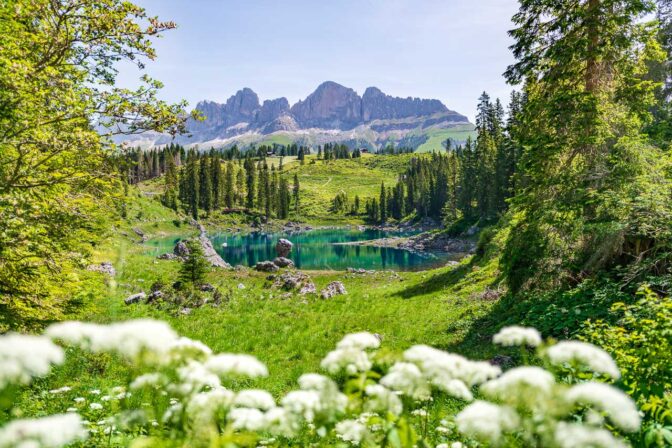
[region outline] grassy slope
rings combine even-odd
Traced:
[[[122,301],[126,296],[149,288],[158,278],[169,284],[176,278],[179,262],[155,260],[131,229],[140,228],[150,236],[188,231],[183,223],[178,227],[181,217],[160,206],[156,200],[135,194],[132,199],[127,220],[120,223],[99,248],[97,261],[111,260],[117,269],[116,277],[103,283],[103,275],[94,291],[95,307],[79,314],[77,318],[103,322],[142,317],[165,319],[182,334],[202,341],[217,351],[244,352],[254,354],[269,366],[271,376],[257,384],[277,393],[290,389],[301,372],[319,370],[319,361],[344,334],[364,330],[382,334],[385,349],[398,352],[413,344],[424,343],[447,349],[459,347],[474,321],[488,312],[493,304],[474,297],[494,281],[497,267],[495,262],[482,265],[465,263],[457,267],[414,273],[379,272],[373,275],[357,276],[334,272],[310,272],[318,290],[332,280],[342,280],[349,294],[328,300],[300,296],[270,289],[265,274],[248,271],[239,272],[219,270],[211,272],[208,279],[222,291],[226,299],[219,307],[205,306],[186,316],[173,311],[163,311],[144,304],[125,306]],[[123,364],[95,357],[95,362],[85,362],[75,357],[40,387],[70,386],[76,388],[111,387],[127,374]],[[490,357],[490,346],[466,346],[471,356]]]
[[[460,126],[448,129],[438,129],[427,132],[428,140],[417,148],[416,152],[421,153],[426,152],[439,151],[444,150],[443,143],[449,138],[459,142],[464,142],[470,136],[474,139],[476,134],[473,129],[473,125],[466,125],[464,126]]]
[[[297,173],[301,184],[302,220],[318,224],[329,224],[362,223],[361,218],[345,216],[334,216],[329,210],[332,199],[340,192],[346,192],[351,202],[358,195],[361,201],[361,211],[363,212],[365,199],[379,196],[381,182],[385,182],[386,186],[393,186],[396,182],[399,174],[405,171],[412,154],[396,156],[376,156],[366,155],[358,159],[346,159],[326,161],[316,160],[315,156],[309,157],[304,165],[283,162],[285,167],[284,175],[291,179]]]

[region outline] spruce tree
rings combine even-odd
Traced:
[[[297,174],[295,174],[293,180],[293,190],[294,210],[296,215],[298,216],[300,212],[300,186],[299,179]]]
[[[213,194],[211,169],[208,156],[202,156],[200,160],[199,169],[199,203],[201,208],[209,214],[212,210],[213,206]]]
[[[164,184],[163,205],[177,211],[178,206],[179,184],[177,170],[172,156],[168,156],[166,164],[166,172],[164,180]]]
[[[381,223],[385,223],[387,220],[387,194],[384,182],[381,185],[379,199],[380,219]]]
[[[197,239],[193,239],[186,242],[189,253],[186,259],[180,266],[179,279],[183,282],[188,284],[197,285],[201,284],[210,269],[210,266],[205,256],[201,243]]]

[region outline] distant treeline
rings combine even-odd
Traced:
[[[441,219],[450,224],[460,219],[470,222],[481,220],[491,223],[507,209],[507,200],[514,192],[515,171],[521,148],[517,143],[518,119],[524,100],[521,94],[514,92],[511,98],[507,120],[501,103],[498,99],[493,103],[487,93],[483,93],[479,100],[476,128],[477,136],[475,141],[469,138],[463,146],[447,147],[447,151],[411,158],[409,167],[400,177],[396,185],[391,187],[381,186],[379,197],[368,199],[364,205],[368,220],[372,222],[384,222],[391,218],[398,220],[411,215]],[[359,213],[360,198],[356,197],[351,207],[346,194],[341,194],[333,199],[332,209],[337,212]]]

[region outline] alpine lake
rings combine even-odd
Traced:
[[[270,233],[263,232],[241,233],[213,233],[209,235],[214,247],[224,260],[233,266],[240,265],[252,267],[258,262],[276,258],[275,245],[281,237],[291,241],[294,245],[290,257],[298,269],[343,271],[348,268],[374,270],[420,271],[441,266],[452,260],[459,260],[463,254],[434,251],[425,251],[419,252],[396,248],[352,244],[358,242],[395,237],[408,237],[418,233],[413,231],[387,231],[372,229],[348,228],[321,228],[295,233],[282,232]],[[153,254],[158,255],[172,251],[176,243],[183,239],[179,236],[172,236],[147,240]]]

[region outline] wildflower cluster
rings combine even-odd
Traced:
[[[135,373],[128,384],[103,391],[96,389],[83,393],[64,386],[46,391],[52,399],[68,402],[67,413],[36,419],[13,420],[0,428],[0,447],[58,447],[83,441],[107,443],[114,438],[121,443],[142,437],[142,446],[161,446],[165,443],[187,446],[247,446],[330,445],[459,448],[484,444],[488,446],[613,447],[628,446],[621,435],[639,430],[640,416],[632,400],[619,390],[598,380],[619,377],[618,369],[607,353],[592,345],[571,341],[545,345],[536,329],[509,326],[495,336],[494,342],[507,346],[520,346],[521,350],[535,349],[540,366],[522,366],[503,372],[500,367],[423,345],[411,346],[394,364],[376,354],[381,342],[379,336],[361,332],[345,336],[320,364],[330,376],[310,372],[299,377],[297,388],[278,398],[263,389],[241,387],[270,374],[265,365],[252,356],[241,354],[215,354],[200,342],[181,337],[162,321],[138,320],[104,326],[74,322],[55,324],[47,329],[44,336],[0,336],[0,357],[10,368],[0,376],[0,392],[10,384],[25,385],[34,377],[47,375],[50,365],[63,363],[64,353],[55,341],[95,352],[115,353],[129,360],[129,369]],[[567,382],[567,371],[581,372],[581,381],[576,377]],[[23,348],[32,350],[29,356],[21,355]],[[555,374],[563,373],[562,383]]]

